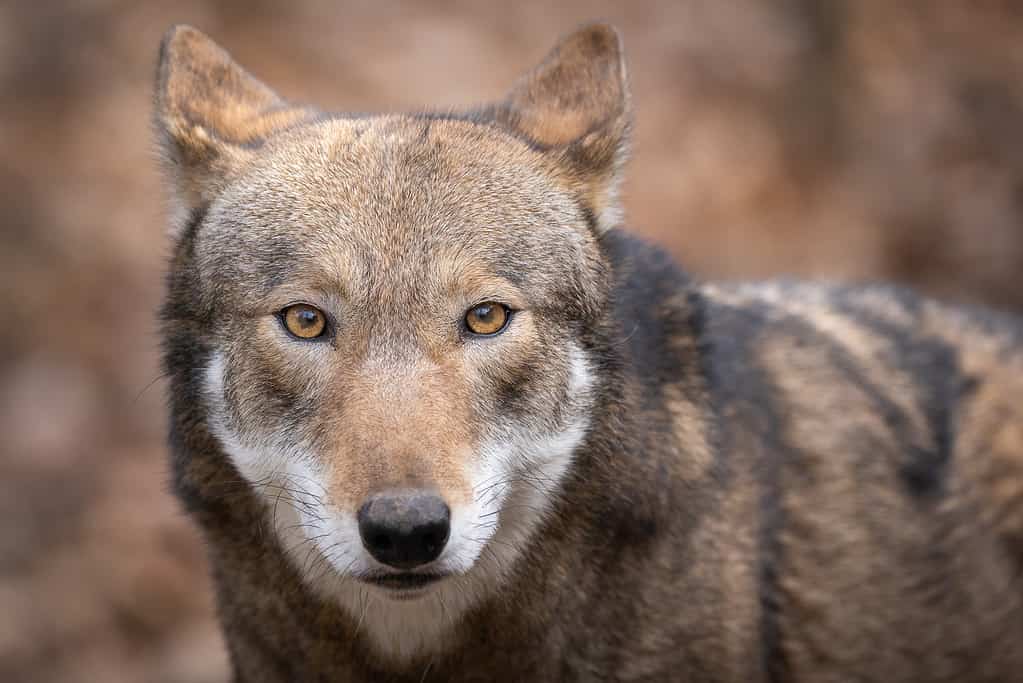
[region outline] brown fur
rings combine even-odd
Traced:
[[[223,625],[237,681],[672,680],[707,681],[1014,681],[1023,669],[1023,325],[1011,318],[952,309],[888,288],[840,288],[788,283],[725,286],[692,282],[660,253],[624,236],[617,226],[616,190],[632,115],[619,39],[612,28],[598,24],[569,36],[500,103],[464,114],[345,117],[285,103],[194,28],[173,28],[162,46],[156,119],[180,213],[163,317],[171,392],[175,488],[208,538]],[[447,630],[422,651],[390,655],[369,626],[383,612],[415,609],[386,599],[353,608],[321,588],[343,572],[322,555],[288,548],[278,518],[327,501],[340,519],[377,492],[414,486],[436,490],[452,507],[482,502],[496,482],[475,480],[491,436],[512,425],[532,435],[567,432],[579,416],[587,417],[585,433],[556,488],[526,468],[507,484],[515,501],[538,489],[549,506],[511,550],[491,542],[465,574],[445,579],[466,602],[461,608],[420,598],[427,616],[452,610]],[[323,471],[323,481],[252,477],[238,451],[289,453],[292,447]],[[330,314],[329,336],[312,343],[289,341],[274,315],[299,300]],[[516,311],[509,329],[493,340],[471,340],[458,325],[466,309],[482,301],[502,301]],[[514,528],[517,513],[511,502],[493,518],[498,528]],[[594,383],[573,390],[581,353]],[[208,376],[223,364],[221,387]],[[359,582],[341,575],[342,590]]]

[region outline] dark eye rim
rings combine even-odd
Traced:
[[[484,339],[498,336],[507,330],[518,310],[506,304],[496,300],[483,300],[474,304],[467,308],[461,319],[461,327],[464,335],[470,338]],[[499,306],[505,311],[505,319],[503,325],[496,331],[489,333],[482,333],[474,332],[469,326],[467,320],[469,313],[478,307],[486,304]]]
[[[331,316],[319,306],[305,301],[295,301],[283,306],[275,315],[281,328],[291,339],[305,343],[321,343],[329,340],[333,337],[334,327]],[[286,317],[288,310],[298,306],[302,306],[314,309],[320,313],[324,319],[324,328],[316,337],[301,337],[295,334],[288,328]]]

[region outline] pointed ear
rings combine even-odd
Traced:
[[[595,216],[598,230],[604,231],[619,221],[617,192],[620,170],[626,155],[631,122],[631,115],[625,65],[620,37],[612,25],[595,24],[584,27],[562,40],[539,66],[519,80],[506,100],[494,109],[496,120],[552,157],[561,171]]]
[[[310,116],[310,109],[289,106],[269,88],[233,61],[227,52],[198,30],[184,25],[169,29],[161,44],[157,82],[155,120],[159,142],[178,196],[188,210],[209,202],[269,136]]]

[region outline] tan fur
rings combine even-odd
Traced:
[[[182,26],[174,29],[165,40],[159,75],[157,111],[159,129],[173,144],[164,148],[173,151],[168,160],[179,185],[179,192],[192,207],[211,199],[223,185],[251,156],[245,146],[260,144],[270,136],[308,117],[309,110],[288,107],[273,91],[239,67],[225,51],[192,27]]]
[[[560,44],[537,69],[523,78],[515,87],[506,102],[507,114],[513,126],[537,144],[548,147],[559,147],[578,142],[586,144],[585,136],[602,128],[620,126],[627,111],[626,78],[617,35],[611,27],[599,25],[576,33]]]
[[[354,510],[372,494],[396,488],[436,488],[451,504],[469,502],[472,490],[464,471],[473,454],[468,426],[471,422],[464,370],[453,362],[402,369],[385,358],[375,358],[366,362],[355,377],[344,373],[334,383],[345,388],[347,396],[336,409],[331,398],[324,399],[326,410],[336,414],[336,422],[331,424],[332,458],[328,477],[330,497],[341,507]]]
[[[953,341],[968,339],[962,350],[962,363],[966,373],[977,380],[976,391],[966,404],[961,422],[959,449],[964,468],[964,485],[969,487],[971,496],[985,502],[978,507],[984,524],[998,530],[1023,547],[1023,356],[1019,354],[1014,340],[1001,335],[987,334],[963,316],[951,316],[939,307],[932,307],[925,324],[932,333]]]
[[[796,283],[706,284],[692,281],[661,253],[622,234],[616,193],[628,145],[631,109],[620,39],[612,27],[597,24],[575,31],[494,105],[463,113],[346,117],[286,103],[194,28],[178,27],[163,42],[155,116],[175,198],[187,217],[178,222],[163,320],[171,394],[175,489],[206,534],[235,681],[676,680],[716,682],[1016,681],[1023,668],[1023,326],[1012,318],[959,311],[889,288],[846,288]],[[360,506],[376,495],[409,489],[434,493],[451,509],[451,540],[425,570],[444,577],[421,592],[397,593],[374,582],[392,570],[369,556],[357,522]],[[323,338],[303,341],[287,335],[278,317],[295,302],[317,307],[328,319]],[[474,337],[464,326],[465,312],[484,301],[508,305],[512,322],[494,337]]]
[[[594,25],[573,34],[558,45],[539,66],[520,80],[506,100],[494,109],[497,119],[536,145],[546,150],[555,161],[554,170],[559,180],[586,201],[596,215],[602,230],[617,223],[617,182],[626,151],[626,142],[631,124],[631,112],[625,65],[617,32],[608,25]]]

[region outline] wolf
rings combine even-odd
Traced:
[[[1007,314],[943,305],[898,288],[794,282],[714,283],[691,278],[662,251],[626,234],[617,195],[633,117],[620,38],[613,27],[595,23],[564,38],[502,101],[466,111],[371,115],[330,113],[283,100],[194,27],[171,28],[160,48],[154,121],[173,200],[170,265],[161,317],[169,392],[173,489],[206,538],[224,636],[237,683],[296,681],[1023,681],[1023,323]]]

